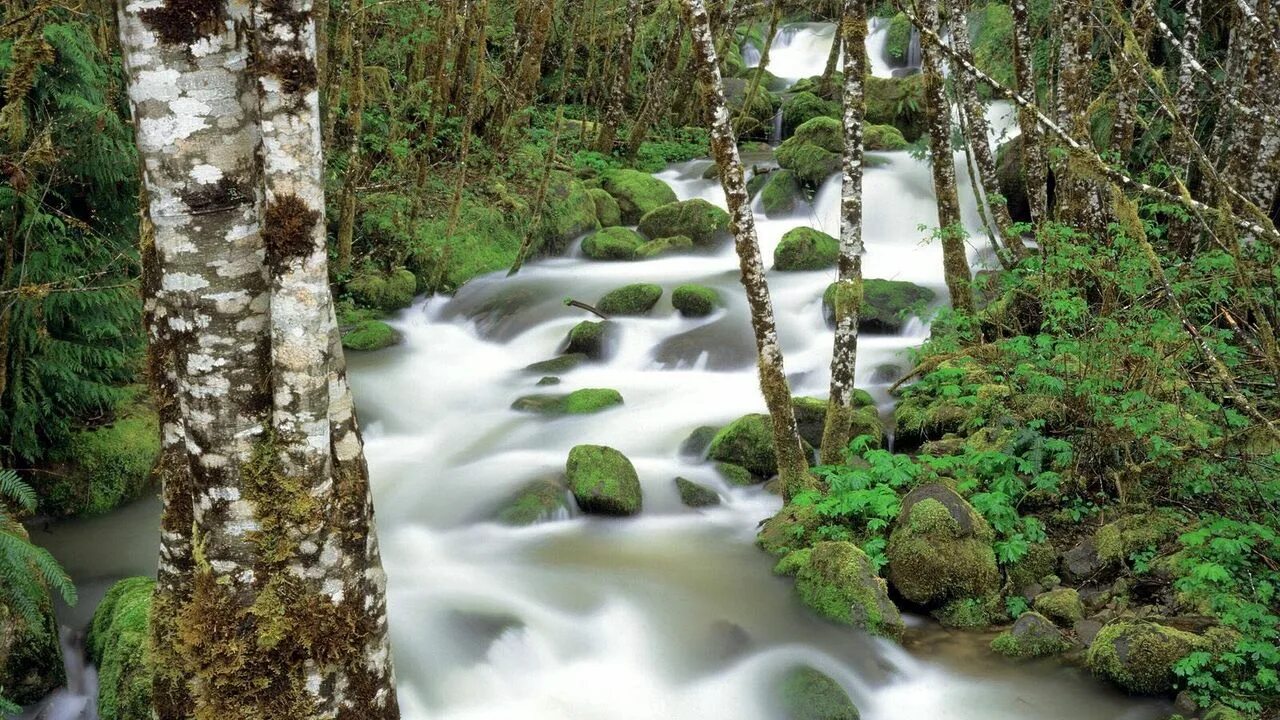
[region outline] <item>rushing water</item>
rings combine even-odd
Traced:
[[[409,720],[706,720],[766,720],[779,717],[770,690],[778,676],[799,662],[821,668],[851,693],[866,719],[1155,719],[1163,706],[1129,700],[1053,662],[1013,665],[990,655],[983,636],[943,631],[920,619],[906,648],[817,620],[792,597],[791,581],[770,575],[772,560],[751,545],[757,524],[778,509],[781,500],[761,489],[728,487],[701,458],[682,456],[679,445],[692,430],[764,409],[757,386],[750,326],[731,246],[712,255],[671,257],[636,263],[596,263],[574,256],[531,263],[514,279],[492,274],[467,284],[453,297],[426,298],[394,319],[405,343],[380,353],[350,356],[351,376],[364,425],[389,588],[389,607],[402,708]],[[554,356],[583,313],[563,305],[565,295],[591,302],[616,286],[639,281],[660,283],[668,292],[648,317],[618,319],[622,335],[611,359],[567,372],[556,392],[591,386],[618,388],[626,404],[591,416],[551,418],[517,413],[508,407],[517,396],[543,390],[524,366]],[[922,240],[937,221],[928,166],[902,153],[891,153],[865,174],[865,275],[918,282],[945,295],[940,248]],[[508,528],[490,520],[505,498],[529,480],[560,474],[570,447],[584,442],[615,446],[634,461],[644,489],[644,513],[633,519],[597,519],[570,513],[527,528]],[[61,620],[79,628],[111,579],[154,571],[158,506],[150,499],[106,518],[65,524],[37,537],[66,565],[82,589],[84,604]],[[833,271],[768,274],[789,376],[795,394],[825,395],[832,346],[819,301]],[[887,402],[886,390],[928,328],[917,320],[900,336],[862,336],[857,383]],[[802,224],[837,233],[839,182],[835,177],[788,219],[756,218],[766,258],[786,231]],[[93,672],[81,667],[69,633],[73,683],[38,711],[45,720],[92,720]],[[683,319],[669,306],[670,289],[690,281],[717,287],[726,306],[708,319]],[[700,178],[709,161],[693,161],[660,173],[682,200],[698,196],[724,206],[718,184]],[[801,26],[777,56],[796,71],[826,59],[821,27]],[[694,512],[681,505],[672,479],[678,475],[704,483],[722,495],[722,505]],[[968,184],[960,188],[973,248],[985,247]],[[992,109],[995,133],[1011,126],[1007,107]]]

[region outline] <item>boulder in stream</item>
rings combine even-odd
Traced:
[[[890,125],[879,125],[869,124],[864,127],[864,149],[870,151],[898,151],[907,149],[910,145],[903,136],[900,130]]]
[[[843,688],[834,679],[814,668],[806,665],[793,668],[782,677],[778,691],[784,720],[860,720],[859,711]]]
[[[594,203],[597,217],[602,228],[614,227],[622,224],[621,211],[619,204],[604,188],[590,188],[587,193]]]
[[[802,226],[793,229],[784,234],[774,253],[774,269],[781,271],[810,271],[827,269],[835,266],[839,256],[839,241],[823,232]]]
[[[581,354],[592,360],[605,360],[612,353],[616,340],[617,324],[607,321],[582,321],[569,331],[566,347],[563,352],[567,354]]]
[[[694,318],[704,317],[711,314],[720,304],[719,293],[714,289],[706,286],[695,284],[685,284],[674,289],[672,293],[672,303],[674,307],[682,316]]]
[[[1061,626],[1070,627],[1076,622],[1082,620],[1084,616],[1084,605],[1077,590],[1070,588],[1058,588],[1040,594],[1033,600],[1033,609]]]
[[[511,408],[518,411],[549,415],[576,415],[597,413],[623,403],[622,395],[616,390],[605,388],[584,388],[565,394],[539,394],[523,396],[514,401]]]
[[[556,375],[568,372],[589,359],[585,353],[574,352],[546,360],[533,363],[523,368],[526,372],[537,374],[549,374]]]
[[[623,227],[609,227],[591,234],[582,241],[582,251],[584,255],[593,260],[609,261],[623,261],[636,259],[636,250],[645,243],[645,238],[633,230]]]
[[[998,589],[999,579],[992,543],[994,535],[986,520],[954,490],[940,483],[928,483],[914,489],[905,497],[887,548],[889,582],[900,595],[909,602],[928,608],[938,607],[952,600],[987,597]]]
[[[498,512],[497,519],[504,524],[514,526],[527,526],[553,517],[568,510],[567,489],[564,483],[557,479],[544,478],[532,481],[521,488],[512,496]]]
[[[690,238],[696,247],[712,247],[729,238],[729,216],[726,211],[701,198],[664,204],[645,214],[638,224],[638,231],[649,238],[662,238],[676,236],[684,236]]]
[[[709,457],[713,460],[740,466],[760,478],[767,478],[777,473],[777,459],[773,444],[771,420],[767,414],[749,414],[735,420],[717,433],[709,448]]]
[[[897,335],[901,332],[910,314],[922,311],[924,306],[934,301],[936,294],[933,290],[909,282],[878,279],[863,279],[863,300],[859,313],[859,330],[864,333]],[[823,313],[829,327],[834,327],[834,298],[836,283],[831,283],[823,293]]]
[[[897,639],[901,637],[905,627],[898,609],[889,598],[887,584],[878,575],[869,557],[853,543],[841,541],[827,541],[787,554],[778,565],[790,565],[795,568],[796,590],[802,602],[819,615],[831,621],[863,629],[871,633]]]
[[[681,235],[661,238],[645,242],[636,249],[635,254],[637,259],[650,259],[664,255],[676,254],[690,250],[695,245],[689,237]]]
[[[676,202],[678,198],[670,187],[661,180],[641,171],[629,169],[610,169],[601,173],[599,178],[601,188],[607,192],[616,200],[620,210],[621,222],[628,225],[638,223],[645,214],[664,205]]]
[[[783,127],[786,132],[791,133],[805,123],[817,117],[826,117],[834,120],[839,118],[841,110],[841,103],[826,100],[807,90],[792,93],[782,104],[783,122]]]
[[[1111,622],[1100,630],[1089,648],[1086,661],[1089,668],[1095,676],[1107,679],[1129,692],[1144,694],[1163,694],[1175,690],[1177,678],[1173,670],[1175,664],[1191,652],[1212,650],[1213,642],[1207,637],[1148,621],[1135,619],[1125,619]]]
[[[611,447],[596,445],[578,445],[571,449],[566,464],[566,476],[569,488],[584,513],[617,516],[628,516],[638,514],[642,505],[642,491],[635,468],[626,456]]]
[[[661,286],[649,283],[634,283],[616,289],[601,297],[596,306],[598,310],[607,315],[642,315],[647,313],[658,303],[664,291]]]
[[[705,486],[682,477],[677,477],[674,481],[679,492],[681,501],[684,505],[693,508],[697,508],[720,505],[720,497],[715,491]]]
[[[998,635],[991,643],[992,650],[1009,658],[1024,659],[1060,654],[1070,648],[1071,644],[1053,622],[1039,613],[1028,611],[1019,616],[1012,627]]]
[[[400,333],[385,322],[371,319],[360,321],[342,334],[341,341],[344,349],[356,351],[374,351],[397,345],[402,339]]]
[[[793,397],[792,404],[799,433],[802,439],[814,447],[820,447],[824,430],[828,401],[823,399],[808,397]],[[884,431],[878,412],[870,395],[865,390],[855,389],[853,393],[853,404],[855,409],[852,418],[850,438],[866,435],[873,437],[872,447],[879,447],[883,444]]]
[[[839,128],[839,122],[825,117],[818,117],[801,126],[795,135],[783,142],[776,152],[777,161],[782,168],[792,171],[799,182],[809,189],[817,189],[829,177],[841,171],[842,159],[839,150],[830,150],[822,144],[827,140],[829,126],[827,120]]]
[[[768,179],[761,190],[761,207],[766,217],[772,217],[789,214],[796,208],[797,203],[803,196],[803,192],[795,172],[783,169],[767,174]]]

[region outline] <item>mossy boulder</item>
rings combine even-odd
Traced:
[[[345,349],[357,351],[374,351],[397,345],[402,339],[399,332],[386,323],[378,320],[364,320],[351,327],[342,334],[341,338],[342,344]]]
[[[647,241],[639,246],[635,252],[636,259],[651,259],[662,255],[675,254],[688,251],[694,247],[693,241],[688,236],[679,235]]]
[[[766,69],[758,67],[747,68],[735,74],[748,82],[748,86],[759,75],[757,91],[762,88],[772,92],[777,92],[786,89],[788,85],[788,81],[773,74]]]
[[[920,310],[937,297],[933,290],[909,282],[878,279],[863,279],[863,299],[859,314],[859,331],[874,334],[897,334],[901,332],[910,313]],[[834,327],[834,300],[838,285],[832,282],[823,293],[823,312],[829,326]]]
[[[817,96],[821,99],[838,103],[842,100],[843,92],[843,72],[837,70],[829,82],[824,82],[823,77],[819,75],[803,78],[795,82],[788,90],[792,93],[809,93]]]
[[[782,106],[783,122],[783,127],[786,132],[792,133],[802,125],[811,120],[821,117],[838,120],[841,112],[841,107],[839,103],[823,99],[812,92],[802,91],[793,94],[784,101]]]
[[[783,720],[860,720],[859,711],[843,688],[831,678],[817,669],[807,666],[797,666],[782,677],[778,690]]]
[[[712,441],[709,451],[709,456],[712,460],[739,465],[755,475],[766,479],[777,472],[777,458],[773,444],[772,427],[769,416],[765,414],[749,414],[735,420],[718,432]]]
[[[913,142],[925,132],[923,75],[917,74],[901,78],[887,78],[868,76],[865,83],[866,101],[866,123],[880,125],[890,125],[897,128],[907,141]]]
[[[675,309],[684,317],[699,318],[711,315],[721,303],[719,293],[714,289],[706,286],[695,284],[685,284],[674,289],[672,293],[672,303]]]
[[[621,208],[612,195],[602,188],[592,188],[586,191],[594,204],[597,218],[601,227],[607,228],[622,225]]]
[[[540,375],[546,374],[555,375],[570,372],[581,364],[589,359],[585,353],[576,352],[533,363],[523,368],[527,372]]]
[[[607,359],[613,350],[618,329],[616,324],[608,321],[582,321],[571,329],[567,337],[564,354],[581,354],[592,360],[602,360]]]
[[[1060,654],[1070,648],[1070,643],[1059,629],[1049,619],[1038,613],[1029,611],[1023,613],[1015,622],[1012,628],[1000,634],[990,642],[992,650],[1009,658],[1024,659]]]
[[[872,633],[892,638],[900,638],[905,628],[898,610],[889,598],[886,584],[877,574],[868,556],[853,543],[842,542],[819,542],[811,548],[794,551],[800,554],[791,561],[798,569],[796,573],[796,590],[803,603],[828,620],[860,628]]]
[[[606,446],[592,445],[578,445],[571,449],[566,464],[566,476],[569,488],[582,511],[587,513],[617,516],[628,516],[638,514],[642,505],[641,487],[635,468],[627,457],[615,449]]]
[[[734,119],[734,130],[739,140],[768,140],[773,128],[773,119],[781,103],[777,96],[764,87],[758,87],[748,107],[746,98],[749,82],[743,78],[729,77],[723,79],[723,85],[731,114]]]
[[[16,606],[10,596],[0,597],[0,695],[11,701],[21,705],[33,703],[66,683],[66,678],[57,625],[50,602],[44,602],[35,610],[34,617],[28,617]],[[15,530],[25,538],[25,532],[20,525]]]
[[[1144,694],[1161,694],[1173,691],[1178,683],[1173,668],[1177,662],[1192,652],[1209,649],[1211,644],[1208,639],[1192,633],[1144,620],[1124,619],[1111,622],[1100,630],[1089,648],[1086,660],[1088,666],[1095,676],[1109,680],[1129,692]]]
[[[988,627],[994,618],[1003,619],[1006,614],[998,595],[992,595],[986,598],[963,598],[950,601],[935,610],[931,613],[943,627],[962,629],[982,629]]]
[[[839,258],[839,241],[823,232],[802,226],[793,229],[784,234],[774,252],[774,269],[781,271],[810,271],[827,269],[835,266]]]
[[[584,388],[565,394],[544,394],[523,396],[514,401],[511,408],[518,411],[549,415],[575,415],[596,413],[623,404],[623,397],[617,390],[603,388]]]
[[[904,150],[910,146],[898,128],[888,125],[866,125],[863,131],[863,137],[864,149],[870,151],[895,151]]]
[[[527,526],[556,516],[568,510],[567,488],[561,480],[544,478],[532,481],[521,488],[507,501],[497,514],[497,520],[504,524],[514,526]]]
[[[676,477],[675,481],[682,503],[688,507],[697,508],[720,505],[720,497],[715,491],[705,486],[682,477]]]
[[[676,236],[686,236],[698,247],[712,247],[729,238],[729,216],[726,211],[699,197],[691,200],[672,202],[649,211],[640,219],[638,229],[641,233],[650,238],[660,238]]]
[[[645,214],[664,205],[678,201],[675,193],[666,183],[644,172],[630,169],[610,169],[601,173],[599,178],[601,188],[607,192],[616,200],[620,210],[621,222],[628,225],[638,223]]]
[[[597,201],[585,185],[567,173],[556,171],[551,174],[548,180],[544,210],[540,219],[540,243],[536,250],[538,254],[561,254],[576,237],[601,229],[602,225],[598,218]]]
[[[637,250],[646,242],[644,237],[635,231],[624,227],[608,227],[592,234],[584,239],[581,246],[583,254],[590,259],[604,261],[625,261],[637,259]]]
[[[1033,605],[1034,610],[1062,626],[1069,627],[1084,618],[1084,606],[1078,591],[1072,588],[1059,588],[1042,593],[1034,598]]]
[[[662,287],[656,284],[644,283],[635,283],[618,288],[601,297],[596,306],[598,310],[607,315],[642,315],[647,313],[657,304],[663,293]]]
[[[844,141],[843,126],[840,121],[832,117],[820,116],[806,121],[797,128],[792,139],[802,143],[813,144],[827,151],[838,155],[842,153],[844,148]]]
[[[149,638],[149,620],[154,582],[151,578],[135,577],[122,580],[112,586],[94,613],[86,643],[90,660],[98,667],[99,677],[98,716],[103,720],[149,720],[152,716],[152,669]]]
[[[805,548],[814,541],[816,531],[825,521],[812,505],[798,505],[788,504],[763,524],[757,536],[756,543],[762,549],[772,555],[780,557],[786,556],[794,551]]]
[[[356,273],[347,283],[346,291],[358,305],[389,312],[409,307],[412,303],[418,282],[413,273],[401,267],[388,272],[370,268],[366,268]]]
[[[756,474],[742,466],[731,462],[719,462],[714,465],[722,479],[728,484],[741,487],[760,484],[768,479]]]
[[[140,497],[153,484],[152,468],[160,452],[160,431],[157,415],[145,393],[137,389],[117,410],[114,422],[73,432],[69,442],[58,454],[55,461],[56,471],[49,479],[39,477],[36,484],[41,511],[54,517],[77,517],[101,515]]]
[[[791,213],[795,208],[798,202],[803,196],[803,191],[795,173],[790,170],[782,169],[767,174],[768,179],[761,191],[760,200],[762,209],[766,216],[771,217]]]
[[[1099,560],[1106,565],[1121,565],[1127,563],[1131,555],[1140,551],[1157,549],[1163,544],[1176,538],[1187,526],[1187,521],[1182,514],[1174,510],[1162,509],[1128,515],[1102,526],[1095,531],[1093,538]]]
[[[825,425],[828,400],[809,397],[796,397],[791,401],[801,439],[815,447],[820,447]],[[882,444],[884,433],[883,427],[873,400],[865,390],[855,389],[853,393],[854,412],[852,418],[850,438],[868,434],[874,438],[872,447],[878,447]]]
[[[1059,556],[1053,546],[1047,543],[1033,543],[1028,546],[1027,553],[1019,560],[1005,570],[1009,587],[1015,592],[1022,593],[1029,587],[1038,584],[1043,579],[1057,572]]]
[[[782,168],[793,172],[796,179],[806,188],[816,189],[830,177],[841,171],[842,161],[840,153],[829,151],[816,144],[799,140],[797,135],[781,143],[777,151],[777,161]]]
[[[953,490],[940,483],[929,483],[913,489],[904,499],[887,548],[889,582],[904,599],[919,606],[933,608],[954,600],[966,598],[984,598],[998,590],[999,578],[992,544],[993,534],[986,520]]]
[[[906,67],[912,36],[914,31],[911,22],[904,13],[900,12],[892,17],[888,26],[883,59],[893,67]]]

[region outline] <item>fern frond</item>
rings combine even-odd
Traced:
[[[33,488],[25,482],[11,469],[0,469],[0,499],[11,501],[15,503],[23,510],[27,512],[34,512],[37,505],[37,497]]]

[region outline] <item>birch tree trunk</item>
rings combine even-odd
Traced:
[[[858,325],[863,295],[861,257],[863,252],[862,229],[863,128],[865,113],[864,79],[867,69],[865,42],[867,26],[865,0],[845,0],[839,34],[847,50],[844,59],[843,121],[844,137],[841,212],[839,275],[834,305],[836,323],[831,371],[830,391],[820,451],[820,464],[828,465],[840,463],[842,452],[850,441],[858,336]]]
[[[618,59],[611,79],[605,108],[594,147],[597,152],[608,154],[613,152],[617,132],[623,118],[624,108],[633,64],[632,59],[636,29],[642,19],[642,0],[628,0],[618,50]]]
[[[1091,0],[1065,4],[1062,9],[1062,38],[1058,57],[1059,63],[1057,118],[1059,125],[1085,145],[1091,146],[1089,127],[1089,111],[1093,95],[1090,78],[1094,62],[1092,50],[1094,36]],[[1069,161],[1065,160],[1058,164],[1056,171],[1056,214],[1060,222],[1098,238],[1105,237],[1107,225],[1103,208],[1102,189]]]
[[[738,152],[720,73],[712,30],[703,0],[681,0],[686,22],[690,29],[693,42],[693,56],[712,116],[711,143],[714,157],[721,169],[720,176],[731,217],[731,226],[740,263],[741,279],[746,292],[758,354],[758,367],[762,392],[769,412],[784,498],[788,499],[813,484],[801,446],[776,329],[774,315],[750,202],[746,188],[744,170]]]
[[[961,219],[954,161],[951,145],[950,109],[946,96],[944,79],[941,70],[940,49],[936,42],[922,42],[922,55],[925,92],[926,114],[930,142],[932,174],[939,220],[939,229],[943,250],[944,273],[953,308],[968,315],[974,310],[971,277],[966,248],[966,234]],[[921,21],[935,32],[941,27],[938,0],[924,0],[920,3]]]
[[[1280,56],[1275,35],[1280,32],[1280,10],[1271,2],[1255,0],[1238,0],[1231,29],[1231,55],[1228,73],[1235,84],[1230,92],[1251,112],[1233,114],[1228,124],[1223,176],[1227,184],[1265,213],[1272,209],[1280,182],[1280,124],[1274,120],[1280,113]]]
[[[1048,219],[1047,178],[1048,173],[1043,131],[1032,109],[1019,107],[1019,127],[1021,135],[1023,168],[1032,223],[1038,227]],[[1015,45],[1014,52],[1016,86],[1014,91],[1035,103],[1038,95],[1034,63],[1035,49],[1030,32],[1030,24],[1027,0],[1012,0]]]
[[[341,353],[331,346],[337,331],[327,282],[314,21],[307,0],[272,0],[256,7],[234,0],[196,5],[122,0],[121,35],[154,242],[147,255],[148,319],[155,357],[173,359],[172,374],[163,373],[179,413],[166,412],[166,447],[174,448],[180,432],[184,456],[166,478],[162,567],[154,642],[173,663],[158,680],[157,716],[162,719],[398,718],[386,630],[385,593],[362,463]]]

